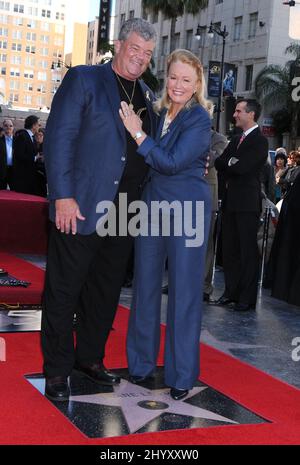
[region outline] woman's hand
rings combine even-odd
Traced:
[[[127,130],[131,135],[134,138],[137,132],[141,132],[142,130],[142,123],[141,119],[137,116],[133,110],[131,110],[126,102],[122,101],[121,104],[121,108],[119,109],[119,113],[124,125]]]

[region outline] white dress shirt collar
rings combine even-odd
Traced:
[[[244,134],[246,138],[253,130],[254,130],[259,127],[258,124],[255,124],[254,126],[250,128],[246,131],[244,131]]]

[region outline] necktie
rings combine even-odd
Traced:
[[[239,148],[239,147],[244,140],[246,136],[245,137],[245,133],[244,132],[240,138],[237,148]]]

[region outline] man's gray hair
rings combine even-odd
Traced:
[[[143,19],[139,18],[131,18],[123,23],[120,30],[119,34],[118,39],[119,40],[125,41],[132,32],[134,32],[140,36],[146,41],[152,40],[155,42],[157,38],[157,34],[155,29],[153,25],[147,21]]]

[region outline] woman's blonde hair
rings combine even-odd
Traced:
[[[203,67],[198,57],[191,52],[187,50],[183,49],[177,49],[172,52],[169,56],[167,60],[167,76],[168,76],[171,65],[176,62],[179,62],[190,65],[196,72],[198,79],[199,84],[196,91],[191,99],[186,103],[185,107],[187,108],[191,107],[194,102],[198,103],[206,109],[211,117],[213,113],[213,103],[205,98],[204,95],[206,87],[205,80],[203,72]],[[160,111],[165,108],[169,109],[171,104],[170,98],[169,98],[167,90],[167,83],[166,81],[162,96],[159,100],[155,102],[154,107],[156,111]]]

